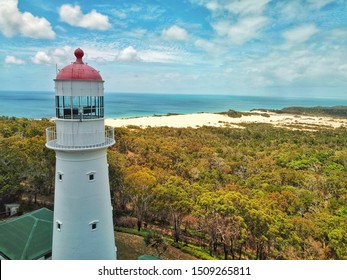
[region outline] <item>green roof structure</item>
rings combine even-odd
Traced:
[[[151,255],[142,255],[138,257],[138,260],[161,260],[159,257]]]
[[[53,211],[46,208],[42,208],[37,210],[12,219],[7,220],[0,223],[0,253],[5,259],[20,260],[29,260],[38,259],[52,252]]]

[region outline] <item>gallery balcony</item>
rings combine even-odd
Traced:
[[[73,151],[82,150],[86,150],[106,148],[113,145],[115,143],[114,136],[114,128],[108,128],[103,131],[76,133],[68,133],[61,131],[57,132],[56,126],[53,126],[46,129],[46,147],[55,150]]]

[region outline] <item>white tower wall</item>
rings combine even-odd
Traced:
[[[65,120],[61,120],[57,119],[56,122],[57,140],[57,144],[65,146],[71,146],[75,147],[97,145],[103,143],[105,140],[105,132],[104,119],[83,120],[82,122],[76,121]]]
[[[52,259],[116,259],[113,223],[112,218],[112,210],[108,177],[108,167],[106,155],[106,149],[100,149],[88,151],[74,152],[56,151],[56,171],[57,173],[55,185],[54,231],[53,238]]]
[[[56,96],[103,96],[104,94],[104,89],[103,85],[104,83],[103,81],[99,81],[71,80],[55,80],[55,92]]]

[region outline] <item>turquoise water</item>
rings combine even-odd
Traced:
[[[181,114],[203,112],[217,112],[226,111],[230,109],[241,111],[245,111],[258,108],[271,109],[279,109],[284,107],[297,106],[309,107],[320,106],[336,106],[347,105],[347,99],[325,98],[283,97],[279,96],[275,97],[263,96],[220,95],[172,94],[152,94],[120,93],[107,93],[105,95],[105,118],[144,116],[150,116],[157,114],[177,113]],[[31,118],[50,118],[55,116],[55,109],[54,92],[0,91],[0,115]]]

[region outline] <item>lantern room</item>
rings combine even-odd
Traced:
[[[87,119],[104,118],[104,110],[103,81],[98,71],[83,62],[84,51],[79,48],[74,51],[76,61],[60,70],[55,80],[56,106],[56,117],[59,119],[78,119],[80,120]]]
[[[47,147],[54,149],[63,149],[75,150],[101,148],[113,145],[114,141],[114,133],[113,129],[105,129],[104,122],[104,82],[98,71],[83,62],[84,51],[78,47],[74,53],[77,61],[61,69],[54,80],[55,84],[56,126],[46,129],[47,139]]]

